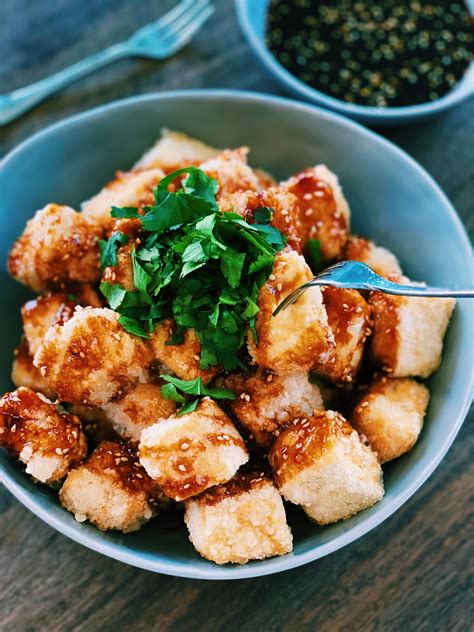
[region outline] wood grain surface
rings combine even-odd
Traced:
[[[365,537],[333,555],[306,566],[274,576],[239,581],[207,582],[167,577],[132,568],[92,552],[71,541],[41,522],[4,490],[0,491],[0,628],[1,632],[52,631],[220,630],[250,632],[255,630],[382,631],[469,631],[474,629],[473,568],[473,417],[472,412],[448,454],[423,488],[396,514]],[[206,27],[187,48],[173,58],[160,63],[142,60],[124,60],[75,84],[0,131],[2,154],[32,133],[71,114],[130,95],[180,88],[226,87],[280,93],[280,89],[262,69],[240,34],[231,0],[215,0],[217,10]],[[128,36],[136,28],[169,9],[174,1],[100,0],[1,0],[0,5],[0,92],[6,92],[38,79]],[[458,210],[472,237],[474,233],[474,99],[430,122],[381,132],[415,157],[434,176]],[[449,253],[439,253],[449,264]]]

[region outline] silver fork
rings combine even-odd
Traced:
[[[185,46],[200,29],[214,11],[213,5],[207,0],[184,0],[158,20],[139,29],[127,41],[121,42],[35,83],[0,96],[0,126],[10,122],[50,95],[76,80],[116,60],[129,56],[138,56],[156,59],[162,59],[170,56]]]
[[[426,297],[455,297],[459,298],[474,297],[474,286],[454,286],[450,288],[439,288],[420,285],[405,285],[392,282],[375,273],[369,266],[357,261],[343,261],[326,269],[288,295],[277,307],[273,313],[273,317],[295,302],[309,288],[313,286],[331,286],[341,288],[363,290],[372,290],[395,295]]]

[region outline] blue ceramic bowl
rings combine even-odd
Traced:
[[[269,0],[235,0],[237,15],[241,28],[249,44],[260,60],[270,73],[279,81],[286,90],[298,97],[343,114],[364,124],[375,126],[399,125],[416,122],[430,117],[450,108],[474,93],[474,63],[471,64],[463,79],[454,89],[444,96],[432,102],[411,106],[382,108],[352,104],[330,96],[309,86],[289,72],[273,55],[268,49],[265,43],[266,15]],[[470,0],[471,9],[474,1]]]
[[[251,161],[281,178],[314,163],[324,162],[339,175],[352,208],[353,229],[388,247],[399,256],[404,269],[411,277],[442,285],[469,282],[470,246],[459,218],[438,186],[416,162],[391,143],[345,118],[308,105],[263,95],[228,91],[185,91],[155,94],[124,100],[72,117],[39,133],[19,146],[3,162],[0,175],[0,281],[2,285],[0,391],[11,389],[9,374],[13,350],[21,334],[19,307],[29,296],[28,291],[8,278],[5,263],[10,247],[36,209],[54,200],[78,208],[81,201],[94,194],[119,168],[128,169],[153,142],[163,126],[194,134],[217,146],[230,147],[242,144],[252,146]],[[265,575],[295,567],[327,555],[367,533],[400,507],[432,473],[455,438],[469,406],[471,365],[474,354],[468,303],[458,305],[447,337],[442,367],[430,381],[432,398],[423,433],[413,452],[385,467],[386,496],[381,503],[347,521],[324,528],[317,527],[295,507],[289,513],[294,536],[294,551],[286,556],[241,566],[218,566],[199,557],[190,544],[182,520],[171,516],[158,518],[134,534],[103,533],[88,524],[80,524],[58,504],[57,494],[35,483],[1,450],[2,474],[7,488],[40,518],[69,537],[101,553],[139,567],[168,574],[195,578],[226,579]]]

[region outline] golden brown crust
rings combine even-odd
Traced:
[[[26,338],[22,337],[20,344],[14,352],[14,359],[12,367],[11,377],[12,381],[16,387],[26,387],[36,392],[40,392],[51,400],[55,399],[56,395],[45,379],[33,363],[33,358],[29,351],[28,344]]]
[[[210,506],[219,504],[221,501],[234,496],[238,496],[243,493],[261,488],[269,484],[273,485],[272,479],[264,472],[259,470],[239,471],[231,480],[224,484],[214,486],[205,491],[194,499],[199,504]]]
[[[325,364],[314,369],[318,374],[338,383],[352,383],[358,374],[362,362],[364,347],[367,338],[371,333],[371,309],[360,293],[354,290],[348,290],[325,286],[322,290],[324,306],[325,306],[329,325],[333,333],[336,347],[334,356]]]
[[[370,352],[372,357],[376,362],[380,366],[388,373],[392,373],[397,361],[397,354],[400,343],[399,334],[399,312],[400,306],[406,301],[403,297],[385,294],[378,292],[371,292],[369,298],[369,302],[372,308],[373,320],[373,336],[371,340]]]
[[[56,325],[50,328],[35,356],[34,362],[46,379],[56,391],[61,399],[74,404],[103,405],[123,390],[144,377],[146,366],[151,362],[152,356],[148,345],[136,336],[132,336],[125,331],[118,321],[118,314],[108,309],[83,308],[77,307],[72,318],[63,325]]]
[[[239,191],[257,191],[259,188],[259,180],[256,175],[247,163],[247,155],[249,151],[248,147],[239,147],[241,148],[230,150],[225,150],[216,157],[202,163],[199,167],[207,176],[215,179],[219,184],[219,188],[216,195],[217,199],[223,198]]]
[[[222,212],[232,212],[238,214],[250,224],[255,223],[254,212],[261,207],[268,207],[274,210],[271,224],[287,237],[289,246],[301,253],[301,247],[299,235],[299,204],[295,196],[281,187],[274,187],[264,191],[241,191],[220,199],[219,207]]]
[[[339,256],[348,236],[348,216],[339,208],[334,191],[329,182],[318,176],[315,169],[306,169],[288,180],[284,185],[299,201],[299,216],[300,236],[303,249],[310,238],[320,241],[322,257],[327,261]]]
[[[269,460],[277,486],[284,485],[286,481],[291,479],[301,468],[312,464],[326,452],[337,438],[341,436],[348,436],[355,431],[340,413],[332,411],[323,411],[315,413],[312,417],[295,420],[292,425],[282,432],[273,445],[269,455]]]
[[[38,292],[50,289],[62,289],[72,282],[96,282],[99,278],[99,250],[98,243],[103,231],[97,225],[88,222],[71,208],[50,203],[29,220],[21,237],[15,242],[9,256],[8,267],[10,274],[17,280]]]
[[[0,399],[0,443],[14,456],[26,462],[30,456],[38,453],[43,457],[51,457],[55,459],[60,456],[64,462],[60,472],[56,473],[54,480],[64,477],[68,469],[78,464],[87,456],[87,446],[85,438],[82,432],[80,419],[76,416],[64,412],[60,413],[50,401],[28,388],[20,387],[15,391],[7,393]],[[25,449],[30,453],[28,458],[21,457]]]

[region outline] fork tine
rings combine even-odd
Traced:
[[[140,37],[156,31],[163,28],[167,28],[173,21],[177,19],[191,8],[194,4],[194,0],[183,0],[167,13],[157,20],[151,23],[145,25],[137,30],[132,37]]]
[[[177,45],[181,47],[189,41],[194,35],[197,32],[201,29],[203,25],[214,12],[214,7],[211,5],[207,5],[209,6],[199,14],[194,21],[190,22],[187,27],[184,27],[177,35]]]
[[[168,24],[166,28],[159,32],[160,35],[165,38],[173,38],[179,36],[181,31],[190,25],[195,19],[200,20],[200,14],[208,11],[211,6],[208,0],[196,0],[188,9],[177,18]]]

